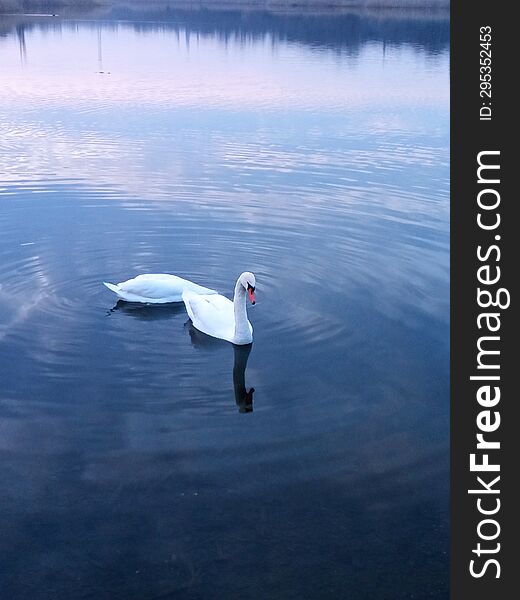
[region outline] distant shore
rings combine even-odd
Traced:
[[[95,0],[0,0],[0,13],[56,13],[60,10],[74,9],[83,10],[112,6],[145,7],[153,8],[162,7],[203,9],[201,8],[222,9],[245,9],[281,10],[316,9],[328,10],[341,9],[445,9],[449,8],[450,4],[449,0],[242,0]]]

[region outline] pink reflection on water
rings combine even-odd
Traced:
[[[20,41],[13,36],[3,40],[0,45],[3,66],[0,102],[5,105],[69,105],[80,108],[118,104],[128,105],[193,106],[212,108],[243,108],[276,110],[291,107],[347,110],[354,106],[386,103],[439,105],[448,103],[447,55],[433,60],[408,48],[385,48],[379,43],[365,44],[358,57],[352,58],[331,50],[310,48],[286,42],[274,44],[270,36],[245,42],[241,40],[222,41],[213,36],[190,36],[189,32],[166,31],[139,33],[122,23],[107,28],[57,28],[53,30],[32,30],[24,33],[22,56]]]

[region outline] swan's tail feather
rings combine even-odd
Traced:
[[[195,320],[195,316],[193,310],[193,308],[190,302],[191,297],[192,299],[194,295],[197,295],[192,292],[187,290],[185,290],[182,295],[182,298],[184,302],[189,318],[193,321]]]
[[[119,295],[120,293],[120,291],[119,286],[116,285],[111,283],[103,282],[103,286],[104,285],[110,290]]]

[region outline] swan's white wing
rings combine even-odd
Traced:
[[[223,296],[217,294],[209,295],[197,295],[190,291],[185,291],[182,296],[188,313],[195,327],[204,333],[212,336],[230,341],[233,341],[235,327],[234,310],[233,302]]]
[[[118,288],[122,293],[133,297],[151,300],[161,301],[181,301],[183,291],[188,290],[200,294],[216,294],[216,291],[198,285],[185,279],[173,275],[163,274],[144,274],[118,284]]]

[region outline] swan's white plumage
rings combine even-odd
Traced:
[[[247,286],[247,278],[250,274],[254,285],[254,275],[245,272],[238,280],[235,289],[234,302],[219,294],[196,294],[189,290],[185,290],[182,295],[188,314],[195,328],[210,336],[225,340],[238,345],[248,344],[252,342],[253,327],[247,318],[244,280]]]
[[[211,336],[233,342],[235,330],[233,302],[221,295],[198,295],[186,290],[183,294],[183,299],[189,316],[194,326],[199,330]]]
[[[120,298],[130,302],[153,303],[159,304],[163,303],[178,302],[182,301],[182,295],[184,291],[189,291],[195,294],[203,294],[208,295],[217,294],[216,291],[199,285],[177,276],[168,274],[144,274],[120,283],[114,284],[103,282],[106,287],[115,293]]]

